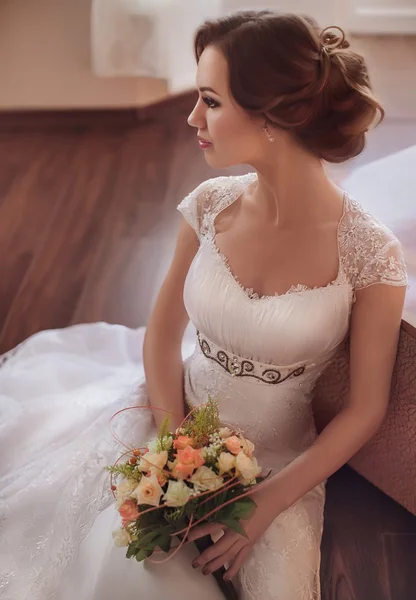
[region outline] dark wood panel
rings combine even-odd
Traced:
[[[0,139],[0,160],[1,164],[0,185],[0,236],[1,276],[0,301],[3,330],[7,325],[7,320],[11,318],[20,287],[27,276],[35,258],[40,250],[53,216],[57,211],[62,197],[63,187],[58,174],[64,172],[70,158],[62,139],[54,137],[46,141],[42,133],[25,136],[23,144],[21,139],[2,135]]]
[[[383,541],[388,597],[389,600],[409,600],[409,589],[413,594],[413,598],[416,597],[416,571],[415,567],[416,557],[416,535],[415,526],[407,531],[400,533],[385,532],[383,535]],[[413,565],[411,559],[409,562],[409,557],[413,557]]]
[[[406,600],[411,600],[413,590],[412,558],[416,555],[416,518],[410,513],[355,472],[350,467],[345,466],[330,478],[327,485],[327,499],[325,509],[325,526],[322,546],[323,552],[321,571],[321,577],[323,592],[323,600],[401,600],[400,590],[404,588],[407,594]],[[395,554],[393,544],[403,547],[405,543],[409,555],[403,557],[404,552]]]

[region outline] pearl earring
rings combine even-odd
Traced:
[[[267,122],[263,128],[263,132],[264,130],[266,134],[270,143],[274,143],[275,139],[271,134],[269,130],[268,129]]]

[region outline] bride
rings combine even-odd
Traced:
[[[187,122],[195,129],[208,164],[215,169],[248,163],[254,171],[245,175],[215,177],[198,185],[177,207],[183,215],[174,256],[146,329],[96,323],[37,333],[3,358],[0,374],[1,519],[0,524],[1,597],[8,600],[111,600],[119,595],[125,600],[194,597],[212,600],[223,597],[213,577],[205,577],[224,565],[242,600],[318,600],[320,596],[320,549],[326,481],[376,433],[386,413],[407,281],[400,244],[392,233],[326,176],[322,161],[342,162],[361,153],[368,128],[383,111],[372,93],[363,57],[350,50],[342,30],[334,27],[321,31],[312,19],[263,11],[244,11],[201,25],[195,36],[199,98]],[[150,409],[127,411],[116,422],[118,437],[142,446],[153,436],[164,414],[151,407],[163,408],[172,413],[172,427],[177,427],[189,407],[206,402],[208,394],[219,399],[221,420],[239,426],[255,444],[259,465],[274,472],[264,487],[253,495],[259,508],[245,524],[248,539],[215,524],[194,528],[192,539],[211,533],[215,543],[200,555],[190,543],[163,566],[126,560],[124,549],[115,546],[111,534],[120,525],[104,466],[114,461],[120,450],[107,430],[110,417],[119,409],[145,403]],[[314,423],[310,396],[316,381],[348,334],[351,340],[349,402],[318,437]]]

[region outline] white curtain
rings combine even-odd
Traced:
[[[207,18],[215,18],[221,15],[222,0],[92,0],[91,28],[92,54],[92,67],[95,74],[102,77],[123,76],[152,77],[166,79],[171,92],[194,87],[196,66],[193,54],[192,40],[196,28]]]

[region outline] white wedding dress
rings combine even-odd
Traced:
[[[125,549],[114,547],[111,532],[121,525],[109,489],[109,477],[102,467],[113,462],[120,452],[108,429],[109,418],[120,408],[148,403],[142,361],[143,328],[132,330],[122,326],[97,323],[37,333],[4,357],[0,372],[0,481],[1,503],[0,528],[1,600],[113,600],[118,595],[124,600],[181,600],[195,596],[202,600],[223,598],[212,576],[205,577],[189,563],[197,551],[190,543],[171,560],[162,566],[125,559]],[[345,192],[343,215],[338,227],[339,273],[331,285],[311,289],[298,284],[282,295],[260,297],[240,285],[215,244],[214,217],[238,198],[257,175],[253,173],[242,176],[220,177],[204,182],[183,200],[178,207],[197,233],[201,244],[188,273],[184,291],[185,304],[194,328],[183,340],[186,400],[190,406],[205,402],[209,394],[219,398],[222,421],[241,427],[256,446],[256,455],[264,469],[280,470],[315,442],[316,434],[311,406],[311,390],[347,333],[356,290],[377,283],[398,286],[407,285],[406,271],[400,246],[394,235]],[[319,574],[325,481],[277,517],[253,549],[234,582],[242,600],[318,600],[320,596]],[[150,409],[123,412],[114,421],[115,432],[122,440],[143,446],[155,433]]]

